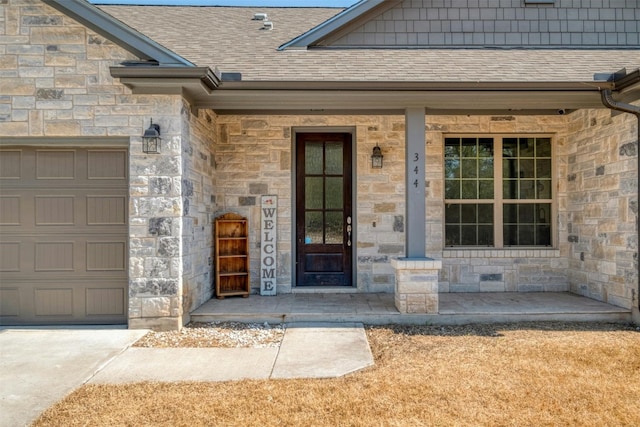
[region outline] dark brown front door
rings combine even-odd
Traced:
[[[296,184],[297,198],[296,214],[297,222],[296,234],[297,250],[297,286],[352,286],[352,261],[353,225],[351,207],[352,190],[351,185],[351,135],[344,133],[306,133],[297,135]]]

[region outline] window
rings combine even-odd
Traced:
[[[551,231],[552,193],[552,146],[550,137],[445,137],[445,245],[449,247],[467,246],[478,247],[548,247],[552,245]]]

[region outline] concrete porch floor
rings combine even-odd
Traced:
[[[498,323],[532,321],[577,321],[630,322],[632,311],[569,293],[439,293],[439,314],[400,314],[395,307],[393,294],[373,293],[293,293],[274,296],[251,295],[247,298],[231,297],[210,300],[191,313],[191,320],[199,322],[224,321],[284,323],[303,322],[357,322],[374,325],[391,324],[438,324],[447,325],[477,323]]]

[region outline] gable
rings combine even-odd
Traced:
[[[190,62],[149,38],[87,2],[83,0],[42,0],[45,3],[116,44],[140,58],[147,61],[147,65],[174,66],[194,66]]]
[[[301,37],[308,47],[343,48],[397,48],[500,47],[521,47],[544,48],[562,47],[581,48],[604,47],[630,47],[637,48],[640,44],[640,8],[631,6],[630,2],[623,0],[612,0],[608,2],[594,2],[590,0],[552,0],[548,2],[517,0],[418,0],[386,1],[368,0],[357,4],[364,12],[332,27],[322,24]],[[298,39],[283,47],[303,47]],[[343,13],[347,15],[357,10],[355,6]],[[362,7],[369,4],[369,10]]]

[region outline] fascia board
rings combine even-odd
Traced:
[[[194,67],[194,64],[109,15],[86,1],[80,0],[42,0],[47,4],[84,25],[142,59],[151,59],[157,61],[160,66],[171,66]]]

